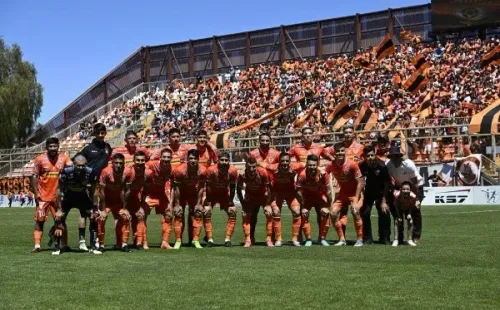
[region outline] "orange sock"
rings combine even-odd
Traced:
[[[208,239],[212,239],[213,238],[212,231],[212,226],[211,217],[204,217],[203,222],[206,235],[206,236]]]
[[[234,231],[234,229],[236,222],[236,218],[234,217],[228,217],[228,218],[226,226],[226,239],[229,240],[230,240]]]
[[[143,240],[143,244],[147,244],[147,221],[144,221],[144,227]]]
[[[192,232],[193,240],[194,241],[199,241],[199,237],[201,232],[201,218],[197,218],[193,216],[192,216],[193,234]]]
[[[242,223],[245,240],[245,242],[250,241],[250,230],[251,214],[245,213],[247,214],[243,215],[243,223]]]
[[[183,218],[181,217],[176,217],[174,220],[174,227],[176,242],[178,242],[182,241],[183,220]]]
[[[118,222],[117,228],[119,228],[121,233],[121,240],[122,244],[127,244],[129,239],[130,229],[130,221],[121,219]]]
[[[320,228],[320,239],[325,239],[327,235],[329,228],[329,216],[323,216],[321,217]]]
[[[162,215],[161,219],[162,231],[162,241],[164,242],[168,242],[169,240],[172,228],[172,221],[171,219],[165,220],[165,219]]]
[[[40,245],[42,237],[43,237],[43,231],[40,231],[36,229],[34,231],[33,237],[34,236],[33,238],[34,244],[39,245]]]
[[[311,239],[311,227],[309,221],[309,219],[305,217],[302,217],[302,222],[303,232],[306,238],[307,239]]]
[[[145,220],[141,220],[137,222],[136,235],[136,243],[137,245],[141,245],[144,244],[145,223],[144,221]]]
[[[341,215],[340,222],[341,220],[342,229],[344,237],[345,237],[346,233],[347,221],[348,221],[347,214],[343,214],[345,215]]]
[[[272,216],[268,216],[270,217],[266,217],[266,241],[270,240],[272,239],[273,231],[273,220]]]
[[[97,221],[98,237],[99,244],[102,246],[104,245],[105,235],[105,222],[99,218]]]
[[[281,222],[281,217],[274,217],[273,220],[273,229],[275,236],[276,241],[281,241],[282,239]]]
[[[334,224],[335,229],[339,238],[339,240],[344,240],[345,238],[343,230],[342,219],[342,217],[346,217],[344,216],[341,217],[341,219],[337,220]]]
[[[354,224],[356,232],[357,238],[358,240],[362,240],[363,238],[363,224],[362,219],[359,215],[359,217],[354,219]]]
[[[300,232],[301,221],[301,217],[300,216],[296,218],[295,217],[293,218],[292,227],[292,240],[294,241],[298,241],[298,237]]]

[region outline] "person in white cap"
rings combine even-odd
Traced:
[[[423,191],[424,179],[420,174],[414,162],[409,159],[403,159],[404,155],[399,145],[392,145],[389,154],[389,160],[386,165],[390,176],[393,180],[395,190],[400,190],[401,186],[403,182],[410,182],[412,192],[416,195],[418,200],[421,202],[423,198]],[[421,237],[422,227],[422,220],[421,211],[420,208],[412,214],[413,222],[412,238],[408,242],[409,245],[415,246]],[[393,194],[391,193],[387,198],[394,218],[396,218],[395,208]],[[395,236],[400,240],[403,240],[403,233],[401,230],[399,236]]]

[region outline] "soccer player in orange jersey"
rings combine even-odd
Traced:
[[[300,205],[296,197],[296,193],[295,180],[298,174],[303,170],[305,165],[300,163],[291,163],[291,159],[288,153],[283,152],[279,156],[279,164],[259,164],[267,169],[269,175],[271,188],[271,203],[273,222],[273,231],[275,235],[275,246],[282,246],[281,213],[283,202],[286,202],[293,216],[292,227],[292,242],[294,246],[301,246],[298,237],[300,232],[301,218]]]
[[[344,139],[345,155],[346,159],[353,161],[357,163],[361,162],[363,159],[363,150],[364,146],[356,141],[355,134],[353,128],[349,125],[344,126],[342,133]],[[333,146],[328,149],[329,153],[333,156],[335,155],[335,147]]]
[[[253,150],[249,154],[249,158],[255,158],[259,164],[262,162],[266,164],[277,164],[279,161],[279,156],[280,152],[275,149],[270,147],[271,139],[271,135],[267,132],[262,132],[259,137],[259,147]],[[255,243],[255,228],[257,224],[259,209],[252,213],[250,228],[251,243]]]
[[[334,145],[335,153],[335,160],[329,165],[326,168],[327,173],[332,173],[339,185],[339,192],[336,197],[331,211],[331,217],[340,240],[334,246],[341,246],[346,245],[345,234],[345,227],[347,223],[347,213],[350,206],[354,219],[354,225],[356,230],[357,240],[355,244],[356,247],[363,246],[363,233],[362,218],[360,212],[362,205],[361,195],[364,185],[363,177],[357,163],[351,160],[345,158],[345,143],[338,143]]]
[[[138,138],[136,131],[127,131],[125,135],[125,145],[117,147],[113,149],[111,157],[117,153],[123,154],[125,158],[125,166],[127,167],[133,165],[134,163],[133,159],[134,155],[137,151],[143,151],[146,155],[146,161],[148,161],[150,156],[148,148],[137,146],[137,142]]]
[[[208,134],[206,130],[199,130],[197,137],[197,144],[192,146],[189,148],[198,150],[199,155],[199,159],[198,164],[202,166],[207,169],[218,161],[217,149],[214,145],[209,142],[208,138]]]
[[[174,205],[175,227],[176,242],[173,249],[179,249],[182,244],[182,229],[185,207],[188,206],[189,212],[189,216],[193,224],[192,233],[193,239],[191,243],[197,248],[202,248],[199,241],[199,237],[201,229],[201,224],[203,213],[205,209],[202,204],[207,176],[207,169],[199,164],[199,153],[197,149],[190,149],[187,154],[187,163],[183,163],[175,169],[173,176]],[[213,240],[209,245],[213,245]]]
[[[314,135],[313,129],[308,127],[304,127],[301,131],[302,137],[301,142],[292,147],[289,151],[290,156],[296,159],[296,161],[305,164],[307,159],[308,155],[314,155],[325,158],[331,161],[334,159],[330,154],[327,149],[320,145],[313,143],[313,133]]]
[[[46,148],[47,152],[36,157],[34,161],[33,171],[31,181],[31,189],[34,194],[35,204],[34,246],[33,253],[40,252],[40,244],[43,234],[44,223],[47,219],[49,211],[54,219],[56,208],[56,196],[60,173],[65,166],[71,165],[71,161],[68,156],[59,153],[59,140],[55,137],[51,137],[46,140]]]
[[[219,161],[217,165],[211,166],[208,170],[206,189],[207,189],[205,206],[204,223],[208,241],[213,243],[211,224],[211,216],[213,208],[218,206],[227,213],[228,217],[226,227],[225,246],[230,248],[232,234],[233,234],[236,221],[236,208],[234,204],[234,199],[238,174],[238,169],[230,164],[230,154],[224,151],[219,154]]]
[[[169,144],[170,145],[166,146],[172,150],[172,156],[171,165],[174,169],[178,166],[183,162],[185,162],[187,151],[194,147],[188,144],[181,144],[181,131],[177,128],[173,128],[169,130]],[[162,150],[158,150],[152,155],[151,160],[159,160],[161,156],[160,151]]]
[[[138,150],[134,156],[134,165],[127,167],[125,173],[125,208],[130,215],[135,246],[139,249],[143,249],[145,228],[145,199],[152,182],[152,171],[146,168],[146,154]],[[121,248],[125,251],[128,251],[128,246],[125,245]]]
[[[321,172],[319,168],[319,157],[316,155],[308,155],[306,162],[306,169],[299,174],[296,184],[297,197],[301,206],[301,210],[303,231],[306,238],[305,246],[312,246],[311,233],[311,227],[309,221],[309,214],[311,209],[315,208],[317,213],[320,215],[319,236],[320,242],[323,246],[329,246],[328,242],[326,241],[326,237],[328,230],[328,225],[330,210],[333,200],[333,195],[328,175]]]
[[[112,213],[114,219],[115,235],[116,239],[115,248],[120,249],[124,243],[126,244],[125,238],[128,238],[129,230],[128,225],[123,224],[128,222],[124,212],[124,179],[125,159],[124,155],[120,153],[115,153],[112,158],[112,164],[104,169],[101,173],[99,180],[99,205],[100,215],[98,219],[98,239],[101,247],[99,251],[104,251],[105,235],[105,226],[108,215]]]
[[[147,241],[147,218],[153,208],[155,209],[155,213],[161,215],[162,241],[161,248],[167,249],[171,248],[168,242],[170,236],[172,224],[172,202],[173,202],[171,189],[172,175],[173,171],[171,165],[172,153],[169,148],[164,148],[161,152],[161,159],[159,160],[149,161],[146,165],[147,169],[151,170],[152,176],[151,185],[147,192],[145,203],[146,203],[144,220],[145,224],[143,246],[144,249],[149,249]]]
[[[262,206],[264,209],[264,213],[266,217],[266,244],[270,247],[274,246],[272,241],[273,227],[272,209],[270,205],[270,198],[269,177],[267,172],[263,167],[258,167],[256,158],[251,157],[246,161],[245,172],[238,174],[237,190],[237,194],[242,206],[242,210],[243,228],[245,239],[244,247],[250,247],[252,243],[250,236],[250,228],[252,213],[257,212]],[[243,190],[245,190],[245,194],[243,196]]]
[[[402,182],[400,191],[396,190],[394,192],[395,218],[395,236],[393,241],[392,246],[398,246],[400,241],[399,239],[402,234],[404,227],[404,220],[407,220],[407,244],[411,246],[418,246],[414,240],[415,238],[414,233],[410,238],[410,233],[413,232],[413,218],[412,214],[419,212],[420,207],[420,203],[418,199],[416,194],[412,192],[412,185],[410,181]]]

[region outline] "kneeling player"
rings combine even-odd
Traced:
[[[90,192],[91,186],[90,181],[92,169],[87,167],[85,157],[81,155],[77,155],[74,161],[74,165],[64,168],[60,176],[58,194],[59,201],[57,205],[56,220],[54,228],[52,233],[55,239],[55,249],[52,255],[59,255],[61,238],[66,235],[65,231],[67,230],[66,219],[69,212],[72,208],[77,208],[83,218],[90,218],[90,228],[91,248],[90,252],[94,254],[103,254],[98,250],[99,246],[97,235],[97,219],[99,215],[90,196]]]
[[[245,171],[238,176],[237,189],[237,194],[242,206],[243,228],[245,239],[244,247],[249,247],[252,245],[251,236],[251,228],[250,230],[252,215],[253,213],[258,211],[260,207],[264,207],[264,213],[266,217],[266,240],[267,246],[271,247],[275,245],[272,243],[273,225],[272,210],[270,202],[269,177],[265,169],[257,166],[257,160],[251,156],[246,163]],[[245,188],[245,194],[241,193]]]
[[[98,235],[100,246],[101,244],[100,251],[103,251],[105,240],[105,226],[108,215],[112,213],[114,219],[115,235],[116,239],[115,248],[120,249],[124,244],[128,238],[129,230],[129,218],[127,221],[127,214],[129,213],[124,210],[124,198],[123,194],[124,186],[124,178],[125,158],[123,154],[117,153],[113,155],[112,161],[112,165],[105,168],[101,173],[99,181],[99,203],[101,215],[99,216],[98,223]]]
[[[273,230],[276,242],[275,241],[275,246],[282,246],[281,211],[284,202],[286,202],[292,214],[292,242],[294,246],[301,246],[298,237],[300,232],[301,220],[300,204],[296,198],[296,192],[295,181],[296,177],[304,168],[304,164],[300,163],[291,163],[290,156],[288,153],[281,153],[279,156],[279,164],[259,164],[266,168],[269,174],[271,189],[271,203],[273,222]]]
[[[302,222],[303,230],[306,239],[305,246],[312,246],[311,233],[311,227],[309,221],[309,215],[312,208],[315,208],[320,215],[319,237],[320,243],[324,246],[329,246],[326,237],[328,230],[329,215],[333,200],[333,195],[330,180],[328,176],[320,171],[319,166],[319,157],[315,155],[307,155],[306,168],[298,177],[296,186],[297,190],[297,196],[301,205]]]
[[[212,211],[215,206],[218,206],[227,213],[228,217],[226,227],[225,246],[230,248],[232,234],[233,234],[236,221],[236,208],[234,204],[234,199],[238,174],[238,169],[230,164],[230,157],[228,152],[222,152],[219,155],[219,161],[216,165],[209,167],[207,174],[207,183],[206,187],[207,191],[207,200],[205,204],[207,209],[204,212],[205,220],[211,218]],[[213,242],[211,227],[211,221],[209,229],[206,225],[205,227],[207,238],[209,243]]]
[[[345,154],[345,145],[342,143],[338,143],[334,146],[335,152],[335,160],[330,164],[326,168],[327,173],[332,173],[339,185],[339,192],[334,202],[331,212],[331,216],[334,226],[339,238],[338,242],[334,246],[341,246],[346,245],[345,234],[345,227],[347,223],[347,213],[350,206],[354,220],[354,224],[357,236],[357,240],[354,246],[358,247],[363,245],[362,218],[360,212],[362,205],[361,195],[364,185],[364,183],[361,172],[357,163],[353,161],[346,159]]]
[[[413,232],[413,221],[412,214],[413,214],[419,211],[420,205],[416,195],[411,191],[411,182],[403,182],[401,185],[401,191],[394,190],[394,201],[396,217],[395,220],[395,237],[392,246],[399,246],[399,238],[404,229],[404,220],[407,219],[407,244],[411,246],[416,246],[415,240],[414,242],[415,237],[412,232]],[[410,237],[410,233],[412,233],[411,239]]]
[[[164,148],[160,154],[160,160],[151,161],[147,163],[147,169],[151,170],[152,175],[151,186],[147,191],[144,221],[145,225],[144,231],[143,248],[145,249],[149,249],[147,241],[147,218],[153,208],[155,209],[156,214],[161,215],[162,242],[161,247],[167,249],[171,248],[168,242],[170,236],[172,223],[172,203],[171,186],[172,166],[171,168],[172,151],[168,148]]]
[[[182,244],[182,237],[184,213],[185,207],[188,206],[190,219],[192,223],[192,234],[193,238],[192,243],[196,248],[203,248],[200,244],[199,239],[201,228],[201,220],[204,210],[202,203],[207,175],[207,171],[203,166],[199,165],[199,151],[196,149],[190,149],[187,154],[187,163],[183,163],[175,169],[173,176],[174,205],[175,227],[176,242],[173,249],[179,249]],[[214,241],[209,241],[210,247]],[[207,212],[210,210],[207,207]]]

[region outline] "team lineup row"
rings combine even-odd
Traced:
[[[201,249],[200,236],[203,225],[207,247],[213,245],[211,214],[213,209],[218,207],[227,214],[224,245],[229,247],[236,223],[237,211],[234,201],[236,195],[241,203],[242,225],[245,238],[243,247],[250,247],[255,242],[254,233],[259,208],[263,208],[266,219],[266,245],[271,246],[282,246],[281,210],[285,201],[292,214],[292,243],[296,246],[312,246],[312,237],[309,213],[314,208],[316,212],[320,244],[328,246],[326,238],[331,222],[338,236],[337,246],[346,245],[345,230],[349,208],[353,216],[357,247],[372,242],[370,215],[374,202],[379,214],[379,240],[389,245],[391,232],[390,213],[395,219],[395,237],[392,245],[397,246],[403,239],[403,220],[407,220],[409,236],[407,243],[414,246],[421,236],[421,219],[418,190],[423,180],[410,160],[405,160],[397,145],[388,152],[387,140],[374,147],[356,143],[352,127],[343,128],[344,142],[338,143],[330,150],[312,142],[313,131],[309,128],[302,129],[302,141],[285,154],[270,147],[271,138],[267,132],[259,136],[260,147],[251,152],[241,173],[230,163],[230,155],[224,151],[219,152],[207,140],[207,133],[200,130],[196,146],[180,144],[180,132],[173,128],[169,134],[170,142],[168,146],[150,155],[148,150],[136,146],[137,136],[134,132],[126,133],[126,146],[112,150],[104,140],[107,131],[102,124],[97,124],[94,132],[96,139],[71,160],[67,156],[58,153],[59,143],[56,138],[49,138],[46,142],[47,153],[39,156],[35,161],[32,183],[36,204],[33,252],[39,252],[44,223],[49,212],[55,220],[48,236],[55,247],[53,254],[58,255],[67,248],[67,231],[66,218],[70,209],[79,208],[81,219],[90,218],[91,253],[101,254],[104,249],[106,220],[111,212],[115,223],[116,248],[129,252],[130,226],[133,234],[133,245],[139,249],[147,249],[147,219],[152,209],[161,216],[162,243],[160,248],[170,249],[169,239],[173,227],[175,238],[174,250],[181,248],[183,229],[187,226],[190,244]],[[84,236],[85,225],[80,223],[80,248],[86,248]],[[327,164],[320,167],[320,157],[327,159]],[[188,225],[184,225],[184,214],[187,209]],[[388,154],[390,158],[386,164],[382,157]]]

